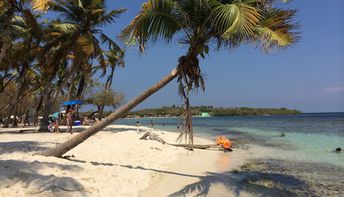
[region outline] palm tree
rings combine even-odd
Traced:
[[[123,52],[119,46],[112,39],[102,32],[101,27],[113,23],[116,18],[125,11],[125,9],[113,10],[109,12],[106,12],[105,7],[105,1],[91,0],[81,0],[77,1],[71,0],[56,0],[48,5],[51,10],[58,13],[63,19],[53,22],[52,27],[54,30],[52,33],[53,37],[53,41],[44,46],[47,51],[54,49],[53,53],[47,53],[46,56],[50,56],[53,58],[42,58],[43,66],[52,65],[56,66],[61,63],[59,60],[65,58],[69,58],[72,62],[68,69],[64,69],[65,74],[63,76],[58,86],[54,88],[54,92],[51,99],[45,99],[44,105],[45,107],[42,124],[39,130],[47,130],[47,126],[46,124],[48,116],[50,113],[48,106],[55,102],[61,92],[70,79],[70,88],[74,85],[75,80],[74,75],[78,70],[82,70],[83,66],[92,65],[90,62],[96,59],[99,63],[101,67],[105,72],[107,65],[106,53],[102,48],[103,43],[107,45],[109,52],[122,54]],[[90,73],[93,70],[87,69]],[[51,68],[55,66],[47,66]]]
[[[19,104],[19,100],[23,93],[28,87],[27,74],[31,68],[32,64],[35,60],[37,56],[37,49],[41,40],[42,35],[40,29],[40,25],[37,21],[36,16],[31,13],[29,9],[22,8],[18,11],[12,17],[10,25],[6,28],[10,33],[9,35],[11,39],[10,50],[5,49],[6,47],[2,48],[7,52],[0,62],[0,65],[7,65],[7,67],[13,69],[16,73],[14,79],[16,82],[16,92],[14,98],[11,100],[10,105],[13,112],[14,117],[17,116]],[[17,122],[15,118],[12,126],[17,126]]]
[[[177,65],[175,69],[158,83],[108,116],[104,120],[92,127],[87,129],[75,137],[43,153],[43,155],[60,157],[69,150],[73,148],[115,120],[123,116],[142,101],[178,76],[179,91],[185,102],[185,135],[192,147],[193,141],[193,137],[189,99],[189,91],[201,87],[204,91],[205,87],[199,64],[199,56],[204,58],[209,51],[209,48],[213,46],[215,50],[223,48],[233,48],[238,46],[243,43],[252,43],[262,47],[266,52],[276,47],[284,48],[291,45],[296,42],[298,37],[295,31],[297,25],[292,21],[295,14],[295,10],[283,10],[279,8],[274,8],[271,0],[244,0],[240,1],[232,0],[149,0],[143,4],[140,12],[124,30],[121,37],[127,40],[128,43],[134,44],[138,44],[140,51],[143,52],[148,41],[155,42],[161,40],[165,40],[171,42],[177,39],[179,43],[185,45],[188,49],[184,56],[180,57]]]
[[[295,12],[291,10],[283,10],[272,8],[269,1],[253,0],[248,1],[224,0],[192,0],[188,1],[182,0],[150,0],[142,6],[141,11],[127,28],[123,32],[122,36],[131,42],[138,43],[141,52],[143,52],[148,41],[165,40],[170,43],[175,38],[188,49],[184,56],[179,57],[177,68],[179,72],[178,80],[179,86],[179,93],[184,100],[184,114],[183,128],[179,139],[184,135],[192,150],[193,142],[192,117],[189,98],[189,94],[191,90],[201,87],[204,92],[205,85],[199,64],[199,56],[203,58],[208,54],[210,46],[215,45],[215,49],[236,47],[245,42],[260,43],[266,52],[275,46],[286,47],[296,41],[295,32],[291,31],[297,26],[289,23]]]

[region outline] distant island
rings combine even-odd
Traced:
[[[192,108],[192,115],[195,116],[205,117],[214,116],[259,116],[280,115],[297,115],[301,113],[301,111],[284,108],[259,108],[239,107],[229,108],[209,106],[196,106]],[[168,117],[179,116],[182,112],[182,108],[173,104],[172,106],[166,106],[158,108],[143,109],[131,112],[128,113],[127,118],[150,117]]]

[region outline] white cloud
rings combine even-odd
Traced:
[[[322,91],[325,93],[339,93],[344,92],[344,86],[338,86],[336,87],[331,87],[327,88],[324,90]]]

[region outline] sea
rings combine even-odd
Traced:
[[[234,141],[234,146],[244,148],[250,144],[268,147],[276,150],[274,154],[269,156],[273,159],[278,159],[329,164],[337,166],[344,169],[344,150],[339,153],[334,150],[339,147],[344,148],[344,113],[309,113],[309,114],[274,116],[235,116],[213,117],[193,117],[193,128],[195,136],[204,137],[214,141],[217,136],[223,135]],[[175,132],[179,132],[182,120],[178,117],[172,118],[154,118],[122,119],[118,120],[113,124],[135,125],[138,120],[142,126],[152,127],[151,121],[153,124],[153,128]],[[284,133],[284,138],[280,135]]]

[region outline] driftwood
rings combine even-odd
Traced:
[[[158,135],[151,132],[147,132],[139,139],[142,140],[153,140],[161,142],[163,144],[171,145],[172,146],[183,147],[187,149],[192,150],[192,146],[191,148],[190,145],[186,144],[176,144],[168,143],[158,136]],[[193,148],[198,149],[208,149],[212,148],[217,149],[223,151],[232,151],[232,149],[224,149],[222,145],[213,144],[209,144],[203,145],[194,144],[193,147]]]

